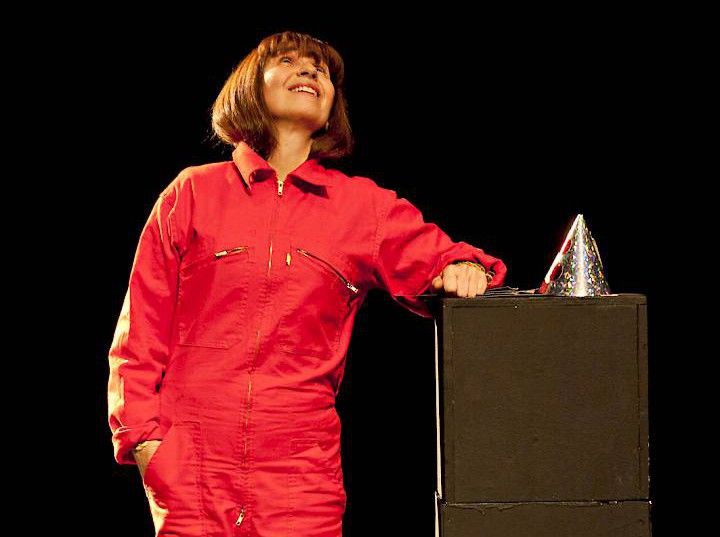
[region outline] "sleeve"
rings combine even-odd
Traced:
[[[176,219],[178,194],[171,189],[162,193],[155,203],[141,233],[130,274],[129,282],[109,352],[108,413],[115,459],[120,464],[136,464],[131,449],[143,440],[162,439],[159,417],[159,389],[169,352],[170,337],[176,297],[181,248],[178,242]]]
[[[494,274],[488,288],[500,287],[504,282],[508,270],[503,261],[466,242],[455,242],[441,229],[435,223],[425,222],[422,214],[417,207],[404,198],[398,198],[395,191],[384,189],[391,193],[390,199],[380,211],[373,265],[374,269],[374,286],[387,290],[395,301],[410,311],[426,318],[433,318],[426,303],[416,296],[428,291],[434,279],[439,276],[447,265],[459,261],[470,261],[482,264],[490,274]]]

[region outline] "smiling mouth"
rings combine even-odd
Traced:
[[[304,93],[313,97],[318,98],[319,96],[315,90],[307,86],[300,86],[288,90],[294,93]]]

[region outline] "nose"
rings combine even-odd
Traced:
[[[306,61],[301,64],[300,71],[301,75],[311,74],[311,76],[316,77],[318,72],[317,68],[313,65],[312,61]]]

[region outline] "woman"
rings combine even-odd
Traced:
[[[465,242],[454,242],[434,224],[424,222],[421,213],[411,203],[366,177],[348,176],[319,162],[350,154],[352,142],[343,88],[344,68],[341,56],[328,44],[304,34],[285,32],[266,37],[233,71],[213,106],[213,129],[218,137],[234,147],[231,160],[185,168],[160,194],[139,241],[124,302],[110,351],[109,418],[116,462],[139,467],[158,535],[207,536],[249,535],[340,536],[346,501],[340,455],[340,422],[334,404],[341,383],[354,317],[370,288],[383,288],[407,309],[426,318],[433,316],[417,295],[432,290],[470,298],[504,282],[506,268],[502,261]]]

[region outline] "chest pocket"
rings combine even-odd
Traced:
[[[355,273],[351,264],[344,255],[321,243],[291,239],[282,268],[279,304],[280,318],[277,327],[276,342],[279,349],[289,353],[310,356],[325,356],[337,350],[343,326],[351,311],[352,303],[362,294],[354,279]]]
[[[254,255],[254,246],[239,239],[231,244],[216,246],[195,255],[181,266],[176,316],[177,322],[178,344],[183,345],[226,349],[235,345],[245,337],[247,324],[244,318],[247,307],[251,271]]]

